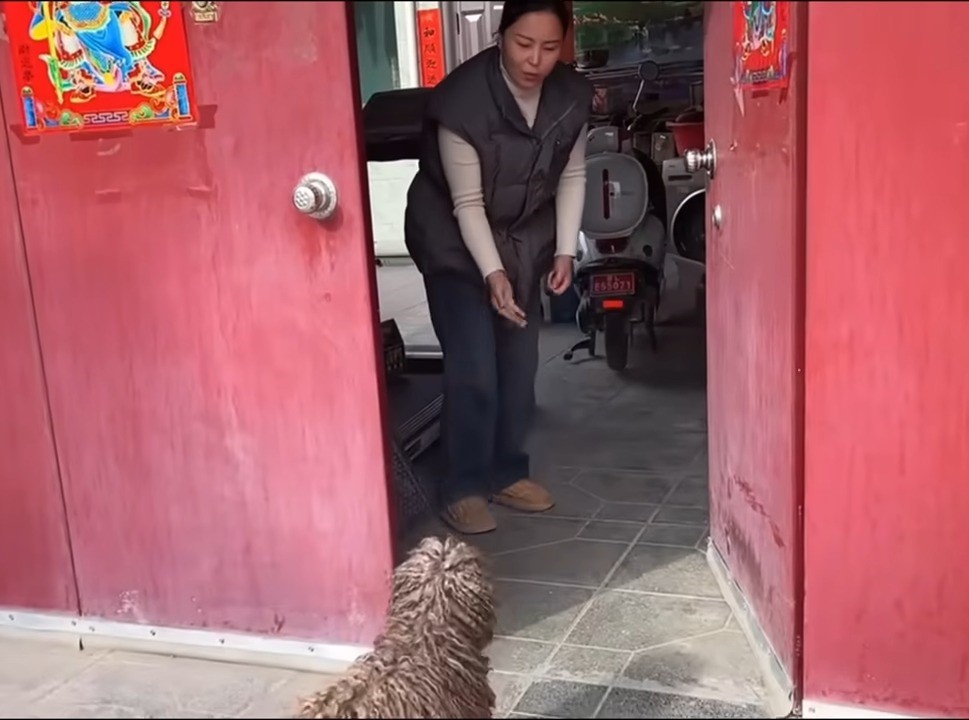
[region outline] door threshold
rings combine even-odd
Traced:
[[[38,640],[68,641],[82,649],[107,649],[285,669],[306,672],[336,674],[345,671],[356,658],[369,651],[370,647],[287,638],[262,636],[238,632],[225,632],[146,625],[62,614],[34,612],[0,608],[0,634]]]

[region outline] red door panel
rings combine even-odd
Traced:
[[[801,434],[799,376],[802,327],[800,238],[803,221],[802,167],[804,90],[798,30],[803,27],[800,4],[795,4],[792,84],[789,91],[747,92],[742,113],[731,82],[733,72],[732,3],[706,3],[705,116],[707,136],[715,141],[719,160],[708,193],[708,213],[719,205],[723,215],[722,230],[707,222],[708,411],[711,502],[711,537],[791,680],[797,677],[796,642],[799,603],[798,576],[801,538],[798,521]]]
[[[806,520],[805,699],[869,707],[906,716],[969,717],[969,573],[966,569],[969,528],[969,292],[969,213],[969,95],[966,91],[966,37],[969,32],[969,3],[884,3],[874,15],[869,3],[810,3],[808,226],[805,516]],[[914,38],[932,38],[927,47],[911,44]]]
[[[61,487],[47,409],[47,401],[33,312],[16,195],[11,175],[7,141],[4,136],[0,141],[0,549],[0,607],[77,612],[77,601]],[[7,45],[0,42],[0,52],[7,53]]]
[[[187,18],[198,100],[211,126],[187,130],[143,129],[128,137],[75,140],[51,136],[34,145],[11,139],[44,352],[75,553],[82,613],[116,620],[230,629],[349,642],[370,642],[385,609],[392,553],[376,341],[375,283],[364,172],[357,126],[357,90],[346,3],[257,2],[224,6],[219,22],[202,26]],[[299,214],[290,199],[299,177],[314,169],[328,174],[339,191],[339,208],[332,218],[320,222]],[[15,89],[3,82],[4,104],[15,108]],[[4,53],[2,77],[12,76]]]

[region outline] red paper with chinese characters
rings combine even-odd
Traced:
[[[421,82],[423,87],[433,87],[441,81],[446,73],[443,31],[441,16],[441,9],[418,9],[417,16],[417,21],[419,40],[419,51],[421,70]]]
[[[735,2],[733,4],[733,22],[735,73],[734,80],[739,87],[762,89],[787,87],[789,80],[790,20],[790,2]]]
[[[70,132],[106,131],[145,125],[184,125],[196,123],[197,111],[181,2],[34,2],[10,1],[3,3],[20,105],[21,120],[25,135]]]

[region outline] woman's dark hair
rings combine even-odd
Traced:
[[[558,18],[562,26],[563,36],[568,32],[572,22],[572,15],[568,3],[564,0],[505,0],[498,29],[498,34],[503,36],[507,29],[525,15],[534,12],[551,12]]]

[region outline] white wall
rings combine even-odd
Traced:
[[[368,163],[371,208],[375,253],[379,257],[405,256],[408,254],[404,243],[404,212],[406,205],[406,193],[413,178],[416,173],[418,164],[416,160],[401,160],[396,162]]]

